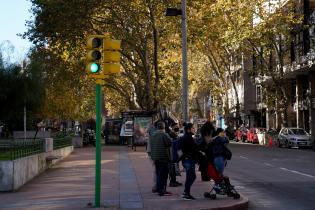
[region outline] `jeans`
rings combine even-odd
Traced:
[[[169,163],[165,162],[155,162],[156,173],[157,183],[157,192],[161,195],[165,194],[167,182],[169,169]]]
[[[171,163],[169,166],[170,168],[169,175],[170,179],[170,183],[175,183],[176,181],[176,174],[175,163]]]
[[[183,165],[184,169],[185,167],[186,175],[185,188],[184,192],[187,194],[190,194],[190,190],[192,185],[194,182],[196,178],[195,165],[196,163],[197,162],[191,159],[186,159],[182,161]]]
[[[218,156],[214,158],[214,164],[216,169],[220,175],[223,175],[225,164],[225,160],[223,156]]]

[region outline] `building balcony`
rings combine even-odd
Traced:
[[[309,110],[310,104],[310,100],[308,99],[303,99],[305,100],[298,101],[294,103],[293,110],[296,111],[300,110],[301,111],[305,110]]]
[[[295,61],[290,64],[284,66],[284,72],[286,76],[286,77],[295,76],[299,74],[306,74],[315,63],[315,50],[313,49],[311,49],[305,56],[301,56]]]
[[[260,77],[255,77],[255,82],[254,80],[255,84],[261,84],[271,79],[271,76],[258,76]]]

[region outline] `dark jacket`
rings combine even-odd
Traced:
[[[171,162],[170,148],[171,146],[171,139],[168,134],[163,131],[159,130],[155,131],[152,136],[150,136],[151,157],[152,160],[156,162]]]
[[[215,136],[210,143],[206,144],[203,145],[202,150],[206,155],[207,158],[209,162],[213,162],[213,160],[215,157],[222,156],[225,158],[226,152],[226,147],[225,145],[229,142],[226,138],[218,136]]]
[[[218,136],[214,137],[211,143],[210,142],[212,149],[212,153],[213,157],[222,156],[224,157],[225,155],[225,144],[229,143],[228,139],[224,137],[223,137]]]
[[[171,149],[172,163],[175,163],[179,162],[179,157],[178,152],[181,148],[180,143],[180,138],[178,138],[178,135],[173,131],[171,131],[168,133],[172,140],[171,142],[172,144]]]
[[[181,147],[183,155],[182,154],[181,160],[186,159],[192,159],[198,161],[199,155],[200,155],[198,146],[194,140],[192,136],[194,134],[190,133],[185,133],[185,134],[181,139]]]
[[[172,142],[172,162],[175,163],[179,162],[180,160],[179,154],[178,153],[181,149],[181,140],[183,139],[179,138],[176,138],[178,139],[173,139]]]
[[[208,162],[213,163],[214,156],[213,155],[213,146],[212,142],[211,142],[207,144],[205,143],[203,148],[202,148],[208,161]]]

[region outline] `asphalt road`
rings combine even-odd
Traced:
[[[269,148],[257,145],[238,143],[231,143],[229,146],[233,153],[232,159],[228,164],[224,174],[229,176],[233,185],[235,185],[237,190],[244,195],[249,198],[250,204],[250,210],[315,210],[315,151],[308,149],[297,149],[279,148],[275,147]]]

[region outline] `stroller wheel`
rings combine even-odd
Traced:
[[[227,196],[230,197],[234,197],[236,195],[232,192],[227,192]]]
[[[211,200],[215,200],[216,198],[216,194],[210,194],[210,198]]]
[[[209,192],[205,192],[204,195],[205,198],[210,198],[211,194]]]
[[[233,198],[235,199],[239,199],[240,198],[240,194],[236,193],[237,194],[234,194]]]

